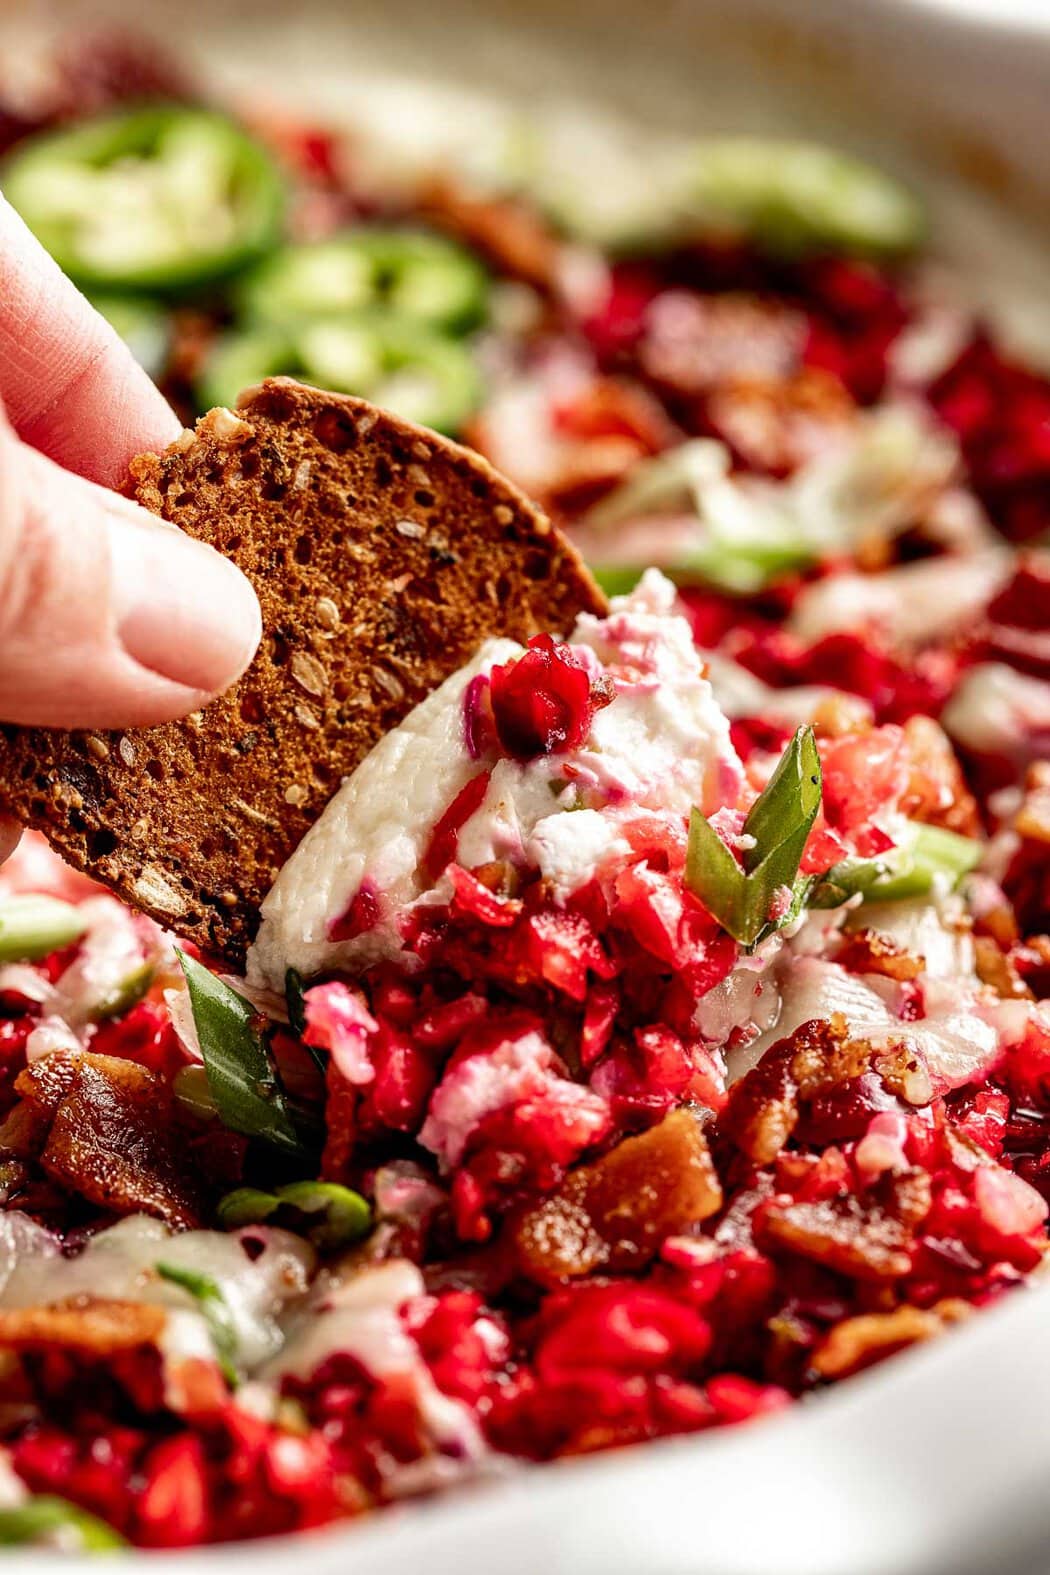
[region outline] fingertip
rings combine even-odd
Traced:
[[[159,524],[143,512],[143,524],[132,522],[124,509],[113,515],[110,539],[114,611],[119,637],[125,652],[139,665],[173,683],[213,696],[227,689],[243,674],[256,653],[262,634],[261,612],[255,590],[237,566],[207,545]]]
[[[0,815],[0,866],[13,854],[19,843],[23,829],[20,823],[12,819]]]

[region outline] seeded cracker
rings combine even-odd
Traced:
[[[329,394],[278,377],[243,395],[236,414],[214,409],[162,455],[133,460],[128,490],[141,504],[231,557],[255,584],[263,610],[264,640],[252,667],[228,694],[186,720],[136,732],[72,732],[0,727],[0,800],[8,813],[41,830],[61,855],[164,924],[237,965],[254,932],[259,904],[283,863],[338,785],[386,732],[493,634],[524,640],[540,630],[567,631],[581,609],[601,610],[602,598],[576,553],[527,500],[477,455],[356,399]]]

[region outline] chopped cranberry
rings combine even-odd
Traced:
[[[526,652],[515,661],[495,667],[490,676],[493,719],[499,745],[512,757],[523,761],[580,747],[588,735],[595,710],[612,702],[612,688],[593,683],[589,673],[569,647],[554,640],[549,634],[534,635]]]
[[[334,942],[349,941],[374,929],[380,921],[382,915],[380,893],[366,877],[361,883],[343,914],[332,921],[328,928],[328,939]]]

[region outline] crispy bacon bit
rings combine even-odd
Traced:
[[[160,1079],[131,1061],[109,1056],[55,1053],[29,1066],[19,1077],[15,1086],[39,1122],[34,1136],[43,1143],[38,1156],[43,1169],[61,1184],[116,1215],[145,1211],[181,1228],[200,1223],[200,1199],[184,1164],[173,1131],[174,1115],[170,1091]]]
[[[905,1304],[887,1313],[864,1314],[846,1319],[834,1326],[812,1353],[809,1366],[817,1376],[829,1380],[844,1377],[860,1370],[908,1346],[938,1336],[947,1328],[969,1316],[972,1310],[968,1304],[956,1298],[946,1298],[928,1310]]]
[[[1021,976],[1012,957],[1002,949],[990,935],[981,935],[974,938],[975,960],[975,970],[979,979],[1004,999],[1033,999],[1033,993]]]
[[[705,394],[726,381],[744,379],[780,379],[800,368],[807,330],[803,314],[785,305],[745,294],[727,293],[707,296],[685,290],[669,290],[657,296],[648,309],[638,355],[642,370],[653,382],[678,396],[693,397]]]
[[[904,1277],[910,1270],[912,1235],[907,1226],[878,1207],[866,1208],[854,1195],[813,1202],[773,1200],[756,1218],[756,1240],[767,1250],[791,1251],[834,1271],[865,1281],[879,1281]]]
[[[421,212],[437,226],[449,232],[483,255],[497,270],[531,285],[545,293],[553,293],[557,286],[563,246],[558,237],[531,208],[511,199],[498,199],[470,192],[452,177],[443,174],[430,177],[419,195]]]
[[[0,1309],[0,1348],[18,1351],[46,1351],[58,1347],[69,1352],[103,1358],[122,1352],[157,1344],[167,1322],[164,1307],[153,1304],[79,1296],[49,1305]]]
[[[682,436],[653,395],[638,387],[614,377],[597,377],[569,401],[558,406],[553,413],[554,428],[561,443],[562,462],[550,480],[545,499],[547,507],[571,518],[580,514],[626,475],[640,460],[672,446]]]
[[[925,970],[925,959],[920,955],[913,954],[891,936],[876,930],[865,928],[846,936],[835,960],[849,972],[874,974],[898,981],[910,981]]]
[[[804,1023],[792,1036],[772,1046],[757,1065],[732,1088],[721,1127],[747,1156],[758,1164],[771,1164],[799,1125],[804,1113],[829,1141],[862,1134],[871,1116],[879,1110],[927,1103],[931,1096],[929,1078],[914,1049],[905,1042],[881,1048],[848,1037],[845,1020],[838,1013],[829,1020]]]
[[[1022,804],[1014,819],[1013,828],[1020,840],[1020,845],[1010,862],[1003,881],[1003,888],[1016,910],[1018,921],[1025,930],[1043,928],[1050,903],[1050,762],[1040,761],[1031,765],[1026,774]]]
[[[904,752],[908,770],[908,783],[900,804],[901,811],[913,819],[942,827],[965,836],[981,836],[981,821],[975,798],[966,785],[960,765],[947,736],[937,722],[924,715],[913,715],[904,724]]]
[[[982,654],[1037,677],[1050,678],[1050,642],[1047,632],[1050,621],[1050,567],[1044,555],[1022,556],[1016,574],[989,605],[987,623],[979,639],[979,648]]]
[[[635,1269],[654,1256],[667,1236],[681,1233],[717,1212],[722,1202],[722,1192],[700,1123],[693,1111],[683,1108],[671,1113],[647,1133],[625,1139],[600,1160],[577,1167],[554,1193],[519,1216],[511,1230],[520,1268],[531,1278],[543,1283],[583,1275],[600,1268],[623,1271]]]
[[[745,465],[783,477],[822,452],[848,430],[856,415],[856,406],[839,380],[820,368],[804,368],[783,379],[739,378],[715,389],[708,400],[707,415],[716,434],[731,447]]]

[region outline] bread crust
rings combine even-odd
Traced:
[[[575,551],[529,501],[476,454],[359,401],[276,377],[242,395],[237,411],[213,410],[162,454],[134,459],[127,491],[145,507],[232,558],[254,584],[261,603],[264,632],[259,654],[233,689],[188,719],[148,729],[91,733],[0,727],[0,795],[6,812],[42,831],[64,858],[170,928],[238,967],[257,926],[259,905],[280,868],[338,785],[386,732],[493,634],[525,640],[539,631],[567,631],[581,610],[602,611],[605,601]]]

